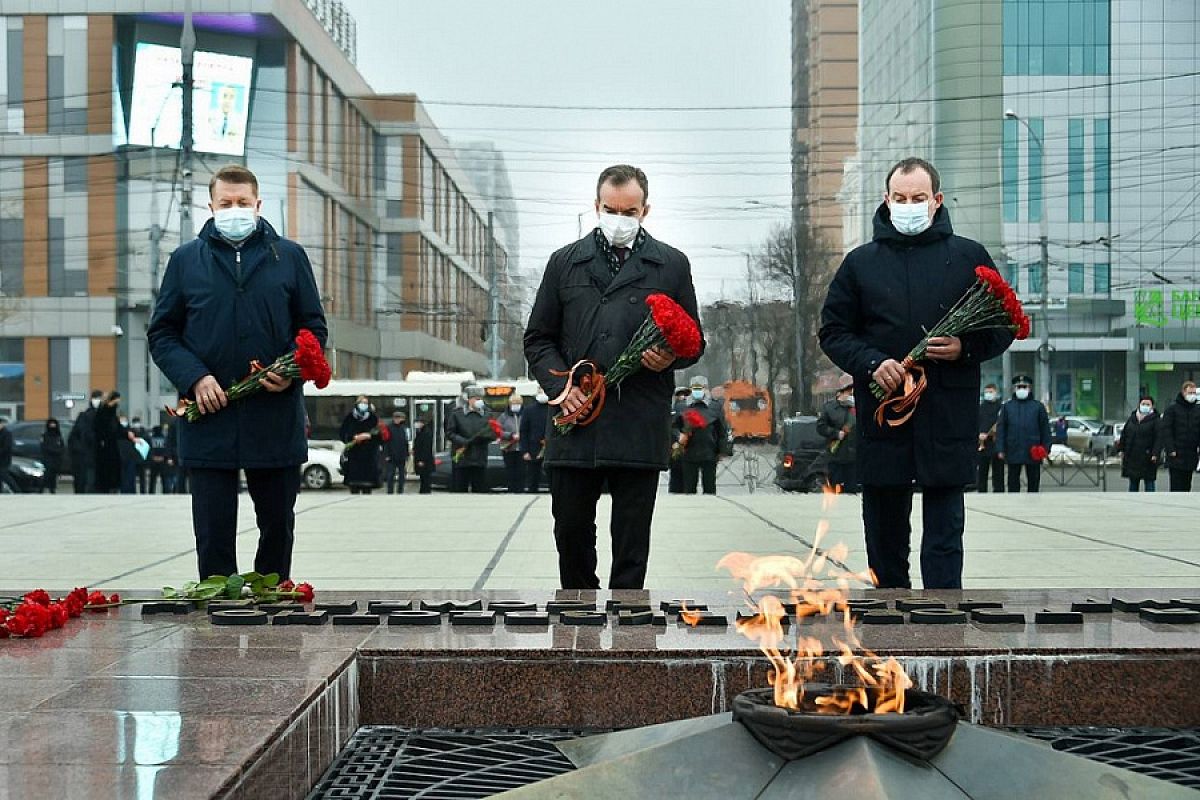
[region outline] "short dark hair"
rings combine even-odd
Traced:
[[[215,186],[218,181],[234,184],[247,184],[251,186],[254,194],[257,198],[259,191],[257,176],[250,170],[243,165],[231,164],[219,168],[210,180],[209,187],[210,198],[212,197]]]
[[[888,173],[885,183],[885,191],[890,192],[890,179],[898,172],[903,175],[908,174],[917,169],[927,172],[931,179],[933,191],[936,195],[940,190],[940,175],[934,166],[926,160],[916,157],[908,157],[896,163]]]
[[[994,383],[989,383],[984,386],[984,390],[989,388],[994,389],[998,389],[999,387]]]
[[[1155,402],[1153,396],[1146,394],[1139,397],[1139,404],[1141,401],[1148,400],[1153,405]]]
[[[626,164],[618,164],[607,168],[601,172],[597,184],[596,196],[599,201],[600,190],[604,184],[609,183],[618,187],[623,185],[635,179],[643,192],[643,205],[648,199],[648,179],[644,172],[639,168]]]

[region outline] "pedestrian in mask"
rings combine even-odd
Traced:
[[[433,430],[426,419],[422,418],[417,420],[414,424],[414,437],[412,445],[412,454],[414,465],[414,469],[419,478],[420,483],[419,494],[428,494],[432,493],[432,478],[435,468],[435,458],[433,440]]]
[[[56,494],[58,476],[62,468],[63,460],[66,447],[57,419],[51,417],[46,421],[41,441],[41,460],[44,466],[44,474],[39,493],[47,491],[52,494]]]
[[[1200,460],[1200,405],[1196,383],[1189,380],[1183,383],[1179,394],[1163,413],[1159,429],[1158,450],[1164,452],[1169,478],[1171,492],[1190,492],[1194,473]]]
[[[455,411],[448,423],[448,436],[451,446],[451,457],[458,467],[456,475],[457,483],[451,487],[453,492],[464,493],[469,489],[473,493],[485,493],[490,490],[487,475],[488,453],[490,445],[496,439],[490,429],[488,411],[481,387],[468,387],[466,394],[466,408]]]
[[[346,486],[350,488],[351,494],[371,494],[372,490],[380,487],[380,440],[379,421],[366,397],[361,395],[345,417],[340,429],[340,438],[346,446],[343,457],[343,472]]]
[[[540,491],[542,480],[548,421],[548,395],[539,389],[533,404],[527,404],[521,414],[519,446],[525,469],[525,491],[532,493]]]
[[[94,389],[91,394],[87,408],[78,415],[67,441],[73,477],[73,490],[75,494],[87,494],[95,491],[96,440],[95,435],[95,419],[98,411],[103,402],[103,392]]]
[[[1141,484],[1147,492],[1155,492],[1156,480],[1161,455],[1158,449],[1160,418],[1156,411],[1153,397],[1144,394],[1139,400],[1138,407],[1132,412],[1123,429],[1115,449],[1121,454],[1122,476],[1129,480],[1129,492],[1137,492]]]
[[[996,384],[989,383],[984,389],[978,412],[978,475],[976,485],[977,493],[987,493],[990,473],[992,490],[996,493],[1002,493],[1004,489],[1004,462],[998,457],[996,447],[996,432],[999,415],[1003,402]]]
[[[826,448],[829,453],[829,483],[843,492],[856,493],[858,489],[856,465],[857,455],[857,417],[852,382],[840,386],[834,399],[823,405],[816,424],[817,433],[826,438]]]
[[[508,493],[523,493],[525,489],[525,462],[519,447],[520,439],[521,420],[523,413],[523,399],[518,395],[514,394],[509,401],[508,407],[499,416],[498,420],[502,431],[499,442],[505,468]]]
[[[1041,463],[1052,444],[1048,413],[1043,405],[1032,396],[1032,380],[1028,375],[1020,374],[1013,378],[1013,397],[1005,402],[998,416],[996,440],[997,455],[1007,466],[1007,492],[1018,494],[1021,490],[1021,473],[1024,468],[1026,482],[1026,488],[1029,493],[1040,492]]]
[[[682,451],[679,458],[682,462],[683,476],[683,493],[695,494],[699,485],[705,495],[716,495],[716,472],[718,461],[725,452],[728,440],[728,428],[721,405],[713,400],[709,392],[708,378],[696,375],[690,382],[690,398],[686,409],[676,420],[676,441]],[[692,420],[699,420],[701,424],[692,424]]]
[[[388,426],[389,438],[384,448],[386,464],[385,470],[388,495],[398,493],[403,494],[406,480],[406,473],[410,447],[406,413],[397,410],[393,412],[391,422]]]
[[[96,443],[95,473],[96,479],[96,493],[109,494],[121,491],[123,482],[122,453],[131,443],[128,438],[128,432],[122,424],[118,414],[121,397],[120,392],[112,391],[98,409],[94,422]]]
[[[983,245],[955,234],[935,167],[923,158],[907,158],[895,164],[885,179],[885,197],[874,216],[872,240],[847,254],[829,286],[822,312],[819,340],[824,353],[854,380],[858,430],[857,478],[861,484],[867,560],[881,588],[908,588],[913,493],[920,488],[922,509],[921,574],[924,589],[961,589],[965,519],[964,488],[976,480],[976,414],[981,363],[1003,354],[1013,340],[1013,332],[998,328],[933,338],[921,363],[928,383],[909,420],[896,427],[875,419],[880,402],[870,390],[872,380],[888,394],[902,389],[907,375],[901,360],[976,282],[975,267],[994,265]]]
[[[677,440],[672,443],[672,451],[668,474],[668,494],[682,494],[684,490],[682,447]],[[671,420],[671,426],[674,431],[680,427],[680,417],[686,409],[691,396],[691,390],[686,386],[676,387],[672,401]]]

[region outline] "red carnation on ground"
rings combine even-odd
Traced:
[[[1030,447],[1030,456],[1033,461],[1037,463],[1040,463],[1046,459],[1048,455],[1047,449],[1042,444],[1036,444]]]
[[[23,596],[23,600],[43,606],[49,606],[51,603],[51,599],[48,593],[42,589],[38,589],[27,593]]]
[[[295,585],[295,591],[299,593],[298,600],[305,603],[312,602],[315,596],[315,591],[311,584],[305,582]]]
[[[260,381],[269,373],[294,380],[311,381],[319,388],[325,388],[331,379],[332,374],[320,343],[314,334],[307,329],[301,329],[294,340],[295,348],[265,367],[255,359],[250,365],[250,374],[230,387],[226,393],[230,401],[238,400],[263,390]],[[194,401],[184,398],[178,408],[166,410],[172,417],[184,417],[191,423],[201,418],[200,409]]]
[[[48,610],[50,617],[50,628],[55,629],[62,628],[67,622],[70,617],[66,608],[62,603],[52,603],[48,606]]]

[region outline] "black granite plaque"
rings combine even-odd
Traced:
[[[660,602],[660,610],[668,614],[673,615],[677,614],[685,608],[691,611],[707,611],[709,606],[690,599],[675,599],[671,600],[665,600]]]
[[[210,613],[210,619],[213,625],[230,626],[256,626],[269,624],[269,615],[264,612],[252,609],[224,609]]]
[[[692,613],[689,608],[689,614],[687,620],[681,614],[678,621],[688,627],[728,627],[728,617],[724,614],[708,611],[699,611]]]
[[[1053,611],[1049,609],[1045,609],[1035,613],[1035,623],[1040,624],[1082,625],[1083,621],[1083,613],[1075,611]]]
[[[984,601],[969,598],[960,602],[956,605],[959,610],[968,612],[983,609],[1003,609],[1003,603],[996,601]]]
[[[336,626],[375,626],[380,624],[380,616],[373,614],[333,614],[332,619],[332,624]]]
[[[916,609],[910,612],[910,621],[914,624],[961,624],[967,622],[968,616],[966,611],[942,608],[928,608],[924,609]]]
[[[212,600],[207,602],[206,610],[211,615],[218,611],[225,610],[241,610],[252,609],[256,606],[252,600],[247,599],[245,600]]]
[[[666,615],[661,613],[655,613],[649,610],[643,611],[633,611],[621,610],[617,616],[619,626],[645,626],[649,625],[660,626],[665,626],[667,622]]]
[[[977,623],[986,624],[1025,624],[1026,620],[1025,615],[1020,612],[988,608],[990,609],[976,609],[971,612],[971,619]]]
[[[559,615],[559,621],[564,624],[578,626],[604,626],[607,622],[607,613],[593,610],[564,610]]]
[[[450,615],[450,622],[452,626],[483,626],[490,627],[494,626],[496,616],[494,612],[488,611],[473,611],[471,612],[452,612]]]
[[[389,614],[395,612],[407,611],[412,610],[413,605],[411,600],[407,601],[385,600],[372,600],[368,602],[367,609],[369,613],[383,615]]]
[[[1100,601],[1093,598],[1087,598],[1086,600],[1073,602],[1071,608],[1072,611],[1083,613],[1111,613],[1113,610],[1113,604],[1109,601]]]
[[[945,608],[946,604],[942,601],[928,598],[921,598],[911,597],[896,599],[894,608],[898,611],[904,611],[908,612],[920,609]]]
[[[512,612],[536,611],[538,606],[534,603],[519,601],[492,601],[487,604],[487,610],[502,616]]]
[[[1190,624],[1200,623],[1200,610],[1185,608],[1143,608],[1139,613],[1139,617],[1143,620],[1157,623]]]
[[[904,614],[900,612],[890,611],[871,611],[863,614],[860,618],[861,623],[867,625],[899,625],[905,622]]]
[[[147,603],[141,605],[141,612],[142,616],[148,616],[165,614],[180,615],[190,613],[196,609],[195,603],[188,601],[161,601],[157,602]]]
[[[503,615],[504,622],[507,626],[526,627],[543,627],[548,626],[550,619],[550,615],[544,612],[530,611],[522,611],[518,612],[509,612]]]
[[[358,604],[357,600],[349,600],[351,601],[329,602],[318,602],[314,604],[314,609],[327,611],[333,615],[351,615],[358,611]]]
[[[565,611],[596,611],[596,602],[569,600],[564,601],[551,601],[546,604],[546,612],[552,614],[559,614]]]
[[[305,611],[303,604],[291,602],[283,602],[281,603],[265,603],[257,605],[257,609],[273,615],[281,612],[290,611]]]
[[[325,624],[329,618],[328,612],[322,611],[305,612],[301,611],[283,611],[271,616],[272,625],[304,625],[317,626]]]
[[[400,610],[402,611],[391,612],[386,615],[388,625],[411,626],[440,626],[442,617],[441,612],[435,611],[413,610]]]

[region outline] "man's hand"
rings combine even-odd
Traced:
[[[523,454],[523,460],[526,461],[532,461],[532,454],[528,452],[527,452]]]
[[[580,388],[576,386],[572,386],[567,396],[561,404],[560,407],[565,413],[569,414],[573,413],[583,406],[587,402],[587,397]]]
[[[890,393],[902,385],[905,377],[905,371],[895,359],[887,359],[876,369],[872,376],[875,382],[885,390]]]
[[[218,382],[212,375],[206,375],[193,385],[191,393],[202,414],[214,413],[225,407],[228,403],[227,395]]]
[[[371,438],[371,434],[364,432],[355,435],[353,441],[357,443],[361,443],[367,441]]]
[[[926,357],[934,360],[947,361],[959,360],[962,353],[962,343],[958,337],[948,336],[950,337],[935,337],[929,340]]]
[[[658,347],[654,347],[647,350],[642,354],[641,363],[643,367],[655,372],[661,372],[667,369],[675,362],[675,357],[671,352]]]
[[[1005,453],[1003,452],[998,452],[996,457],[1003,461],[1006,460],[1005,457]]]
[[[266,391],[276,393],[281,392],[289,388],[292,383],[292,378],[282,377],[272,372],[268,372],[265,377],[259,380],[260,384]]]

